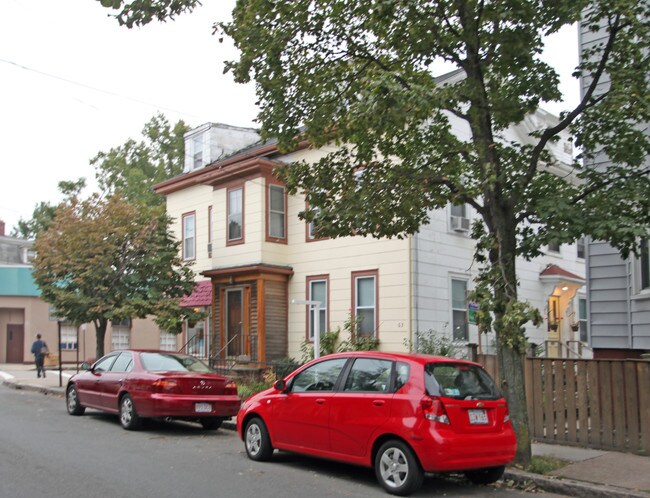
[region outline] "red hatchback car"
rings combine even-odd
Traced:
[[[241,402],[237,392],[237,385],[230,379],[214,373],[208,366],[192,356],[165,351],[127,350],[111,352],[93,364],[90,369],[72,376],[67,384],[66,401],[68,413],[72,415],[82,415],[87,407],[118,414],[121,425],[128,430],[138,429],[143,418],[169,418],[200,422],[205,429],[212,430],[219,429],[224,419],[237,415]]]
[[[510,421],[506,402],[490,377],[480,365],[472,362],[436,356],[377,352],[355,352],[330,355],[310,362],[274,384],[272,388],[252,396],[243,403],[237,418],[237,428],[249,458],[260,461],[270,459],[275,448],[374,468],[379,483],[391,494],[407,495],[420,488],[425,472],[463,472],[474,483],[486,484],[494,482],[502,476],[505,466],[515,458],[516,438]]]

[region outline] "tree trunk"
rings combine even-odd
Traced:
[[[512,423],[517,436],[517,450],[515,462],[525,467],[529,465],[531,458],[531,446],[528,419],[523,362],[523,356],[517,351],[505,345],[498,347],[498,360],[500,376],[500,386],[507,400]]]
[[[104,356],[104,344],[107,327],[108,321],[105,319],[98,319],[94,323],[96,330],[96,360],[97,360]]]

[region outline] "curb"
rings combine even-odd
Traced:
[[[2,384],[6,386],[18,390],[23,390],[28,391],[39,392],[46,395],[52,395],[60,397],[65,397],[65,387],[51,387],[41,386],[30,384],[23,384],[14,382],[10,380],[4,380]]]
[[[595,484],[564,478],[555,478],[527,472],[511,468],[507,468],[504,474],[504,480],[513,482],[520,485],[532,484],[545,491],[569,496],[585,498],[649,498],[650,494],[636,491],[632,489],[625,489],[603,484]]]

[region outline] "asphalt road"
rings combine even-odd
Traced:
[[[234,432],[222,429],[214,432],[205,432],[198,424],[182,423],[148,423],[142,431],[129,432],[122,429],[116,417],[89,410],[81,418],[67,415],[62,398],[11,389],[0,385],[0,498],[77,498],[220,497],[254,498],[329,497],[368,497],[387,496],[376,482],[372,470],[354,467],[278,452],[270,463],[253,462],[246,457],[242,444]],[[529,493],[494,487],[476,487],[459,478],[429,477],[415,496],[464,497],[468,496],[511,497],[532,497]]]

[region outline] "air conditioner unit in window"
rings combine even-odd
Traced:
[[[461,232],[465,232],[469,231],[470,227],[470,221],[468,218],[456,216],[451,216],[450,219],[451,229],[455,231]]]
[[[207,246],[208,257],[211,257],[212,255],[212,243],[208,243]]]

